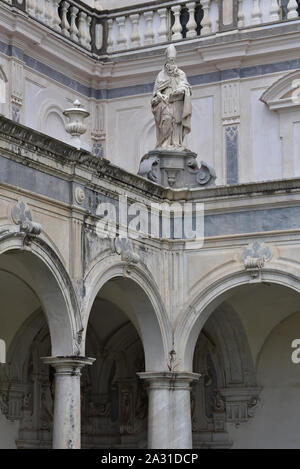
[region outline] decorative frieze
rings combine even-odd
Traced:
[[[239,129],[237,124],[235,125],[225,127],[225,133],[226,155],[226,176],[227,184],[238,184],[238,141]]]
[[[103,101],[102,103],[93,102],[91,109],[92,129],[91,133],[92,145],[92,153],[99,158],[104,158],[105,152],[106,130],[106,105]]]
[[[225,147],[226,173],[226,178],[227,184],[238,184],[238,166],[239,134],[240,112],[240,85],[239,81],[222,84],[222,116]]]

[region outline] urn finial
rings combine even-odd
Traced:
[[[66,132],[71,135],[70,144],[74,146],[79,149],[83,146],[80,137],[87,131],[87,127],[84,121],[90,114],[87,110],[83,108],[79,100],[77,98],[73,103],[73,107],[67,109],[62,113],[70,120],[66,125]]]

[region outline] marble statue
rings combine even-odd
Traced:
[[[173,44],[167,48],[165,63],[156,80],[151,103],[152,111],[155,119],[157,140],[156,147],[143,156],[140,163],[138,174],[151,181],[166,187],[179,188],[205,187],[215,185],[216,174],[213,168],[202,160],[199,168],[196,153],[184,147],[184,137],[191,132],[192,100],[191,102],[192,90],[185,73],[176,66],[176,50]]]
[[[183,142],[185,135],[189,133],[191,129],[191,119],[192,111],[191,96],[192,92],[185,73],[177,67],[175,60],[176,56],[176,48],[171,44],[167,49],[166,54],[166,61],[163,68],[158,75],[156,80],[151,104],[156,124],[157,142],[156,149],[184,150]]]

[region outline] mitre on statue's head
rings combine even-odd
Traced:
[[[175,46],[171,44],[171,46],[170,44],[166,50],[166,54],[167,60],[173,60],[175,61],[177,53],[176,50]]]

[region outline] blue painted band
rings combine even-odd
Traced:
[[[135,84],[126,87],[110,89],[96,89],[88,87],[68,77],[62,73],[42,63],[23,53],[23,51],[14,46],[8,45],[0,41],[0,52],[10,57],[15,57],[21,60],[30,68],[66,86],[88,98],[94,98],[98,100],[105,99],[111,99],[152,93],[154,83],[144,84]],[[225,80],[242,78],[247,78],[269,74],[277,72],[293,70],[300,68],[300,59],[294,59],[276,63],[266,64],[242,68],[238,68],[218,71],[209,73],[190,76],[189,81],[192,86],[221,82]]]
[[[205,215],[205,237],[232,235],[283,230],[300,229],[300,206],[289,207],[255,210],[250,209],[240,212],[233,212],[210,215],[210,214]],[[65,203],[69,205],[73,203],[74,183],[27,166],[0,156],[0,181],[25,190],[41,195],[46,196],[54,200]],[[86,198],[82,206],[95,215],[99,202],[110,202],[115,206],[118,214],[118,201],[95,191],[85,188]]]

